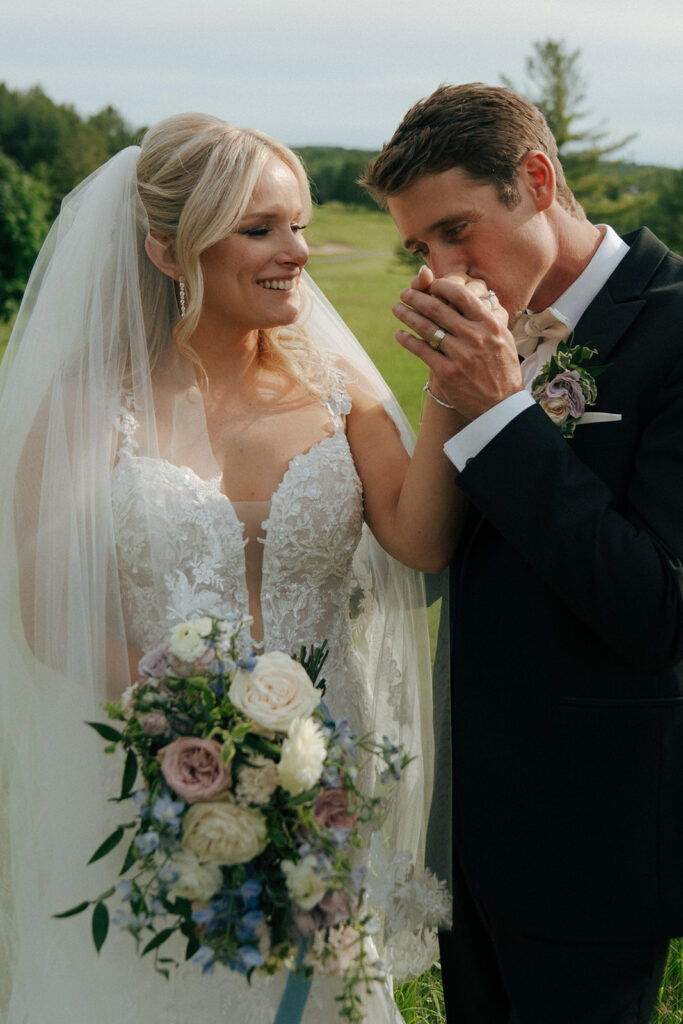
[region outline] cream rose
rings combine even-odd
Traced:
[[[274,732],[286,732],[293,719],[310,715],[320,701],[320,696],[303,667],[283,652],[271,652],[258,657],[253,670],[237,669],[229,690],[229,697],[234,706],[262,728]]]
[[[320,725],[316,720],[308,718],[297,718],[290,725],[287,738],[283,741],[278,769],[279,784],[295,797],[313,786],[319,781],[327,752],[325,738]]]
[[[566,422],[571,412],[569,398],[565,395],[559,397],[543,399],[539,403],[550,418],[556,425],[561,426]]]
[[[173,896],[201,902],[209,902],[222,884],[223,880],[221,869],[217,864],[211,863],[201,864],[195,854],[188,849],[178,848],[173,854],[169,861],[167,866],[176,876],[170,887]]]
[[[267,832],[265,819],[259,811],[237,805],[231,801],[194,804],[183,817],[183,847],[195,854],[199,861],[222,865],[230,865],[248,862],[262,852],[266,845]]]

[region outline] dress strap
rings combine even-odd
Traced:
[[[346,382],[344,377],[337,369],[331,373],[331,385],[329,394],[323,399],[323,403],[337,423],[341,422],[342,417],[348,415],[351,411],[352,403],[346,387]]]

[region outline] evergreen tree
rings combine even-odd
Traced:
[[[630,230],[641,223],[644,210],[652,200],[648,187],[648,169],[629,170],[618,158],[610,159],[636,136],[632,135],[616,140],[609,140],[607,131],[584,123],[587,116],[583,105],[586,98],[586,82],[579,68],[580,50],[569,51],[563,41],[549,38],[532,43],[532,52],[526,59],[525,66],[528,88],[517,88],[507,76],[502,78],[504,84],[527,98],[541,110],[556,138],[559,154],[569,186],[592,222],[607,222],[620,231]]]

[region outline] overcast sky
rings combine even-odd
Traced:
[[[683,3],[677,0],[469,0],[224,0],[7,0],[0,0],[1,51],[0,78],[10,89],[25,89],[38,83],[55,102],[72,104],[84,116],[111,104],[134,126],[153,123],[168,114],[190,110],[206,111],[236,123],[259,128],[292,145],[324,144],[377,149],[389,136],[407,109],[441,83],[479,80],[499,85],[501,73],[524,85],[524,61],[533,41],[552,37],[581,52],[581,68],[587,84],[586,124],[603,125],[614,139],[638,132],[622,155],[643,162],[682,167]]]

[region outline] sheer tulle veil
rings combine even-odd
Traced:
[[[170,337],[178,315],[172,283],[151,264],[143,249],[149,225],[136,188],[137,147],[120,152],[67,197],[35,265],[2,367],[0,403],[0,540],[2,556],[0,595],[0,1021],[25,1024],[184,1020],[180,983],[167,984],[136,959],[129,935],[113,936],[97,959],[85,916],[56,922],[51,915],[97,894],[110,883],[114,868],[108,861],[85,868],[86,860],[106,834],[120,809],[105,802],[117,772],[102,754],[102,743],[83,722],[103,719],[102,702],[129,682],[110,480],[120,438],[118,427],[128,405],[136,408],[138,455],[200,467],[209,450],[201,403],[186,400],[195,369],[176,353]],[[383,835],[392,849],[409,850],[420,866],[432,783],[433,750],[430,664],[423,578],[387,557],[366,528],[357,555],[354,633],[373,692],[369,730],[401,743],[416,756],[387,811]],[[412,432],[389,390],[359,344],[309,278],[300,322],[325,361],[342,360],[359,382],[380,398],[409,448]],[[418,928],[410,957],[428,961],[431,949]],[[212,979],[204,979],[207,1021],[210,1017]],[[165,544],[162,536],[147,537],[151,552]],[[160,352],[152,373],[150,352]]]

